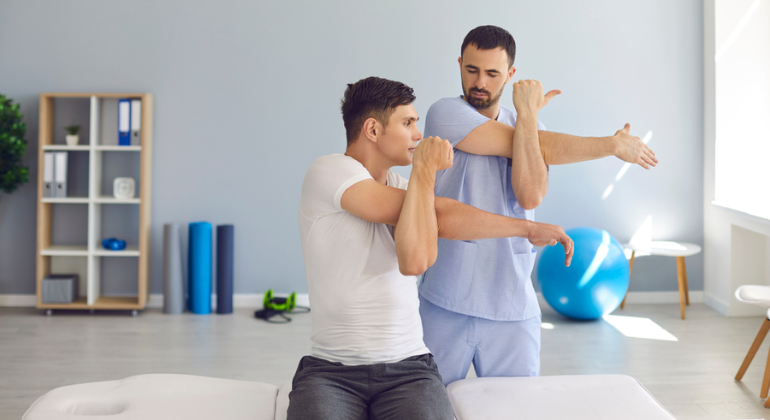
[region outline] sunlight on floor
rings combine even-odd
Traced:
[[[550,330],[554,329],[554,325],[550,323],[544,322],[542,323],[541,324],[541,328],[544,329]]]
[[[603,319],[615,328],[625,336],[628,337],[650,339],[668,341],[679,341],[676,337],[661,327],[649,318],[612,315],[604,315]]]

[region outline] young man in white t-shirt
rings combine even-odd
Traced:
[[[438,237],[457,240],[515,236],[526,238],[535,245],[553,245],[559,242],[565,247],[568,265],[572,255],[572,242],[560,227],[488,213],[453,200],[434,196],[436,171],[452,167],[453,151],[450,142],[434,137],[423,139],[415,124],[418,118],[412,103],[415,98],[412,89],[402,83],[371,77],[349,85],[343,98],[342,109],[348,144],[346,153],[321,157],[310,166],[304,179],[298,216],[312,311],[312,353],[301,360],[294,378],[287,419],[452,419],[452,410],[435,363],[423,341],[416,280],[436,259]],[[535,113],[545,102],[542,92],[530,86],[520,91]],[[413,164],[409,181],[392,171],[391,167]]]

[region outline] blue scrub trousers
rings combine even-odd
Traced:
[[[472,362],[478,377],[502,377],[539,376],[540,366],[541,315],[521,321],[496,321],[461,314],[444,309],[428,301],[420,295],[420,313],[423,325],[424,342],[433,355],[444,385],[465,378]]]

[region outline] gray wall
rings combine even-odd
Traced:
[[[549,194],[538,212],[538,220],[570,227],[591,226],[605,229],[625,243],[649,214],[654,218],[654,236],[702,243],[703,85],[702,5],[699,0],[626,2],[606,0],[575,1],[491,1],[478,5],[454,1],[327,2],[179,1],[4,1],[0,3],[0,90],[21,104],[28,128],[29,151],[26,160],[35,175],[39,93],[50,91],[101,91],[152,92],[155,97],[153,166],[151,292],[160,293],[162,224],[200,220],[236,224],[236,293],[260,293],[266,289],[307,291],[296,217],[300,187],[306,167],[319,156],[344,151],[344,132],[338,108],[345,84],[372,75],[400,80],[414,87],[418,96],[415,106],[422,116],[436,99],[461,93],[456,59],[463,36],[476,25],[495,24],[509,29],[518,42],[517,78],[533,78],[564,92],[542,111],[539,118],[552,130],[581,135],[610,135],[628,121],[637,136],[652,131],[651,145],[661,160],[659,167],[649,172],[633,166],[604,201],[601,196],[624,164],[613,158],[551,169]],[[0,199],[0,294],[34,293],[36,174],[29,185]],[[647,257],[637,261],[631,290],[676,290],[674,259]],[[703,260],[697,256],[688,261],[691,290],[702,290]],[[512,105],[508,92],[504,104]]]

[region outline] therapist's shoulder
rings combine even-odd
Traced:
[[[461,97],[450,97],[446,98],[443,98],[439,100],[432,104],[428,111],[427,118],[433,116],[439,116],[440,114],[467,111],[468,105]]]

